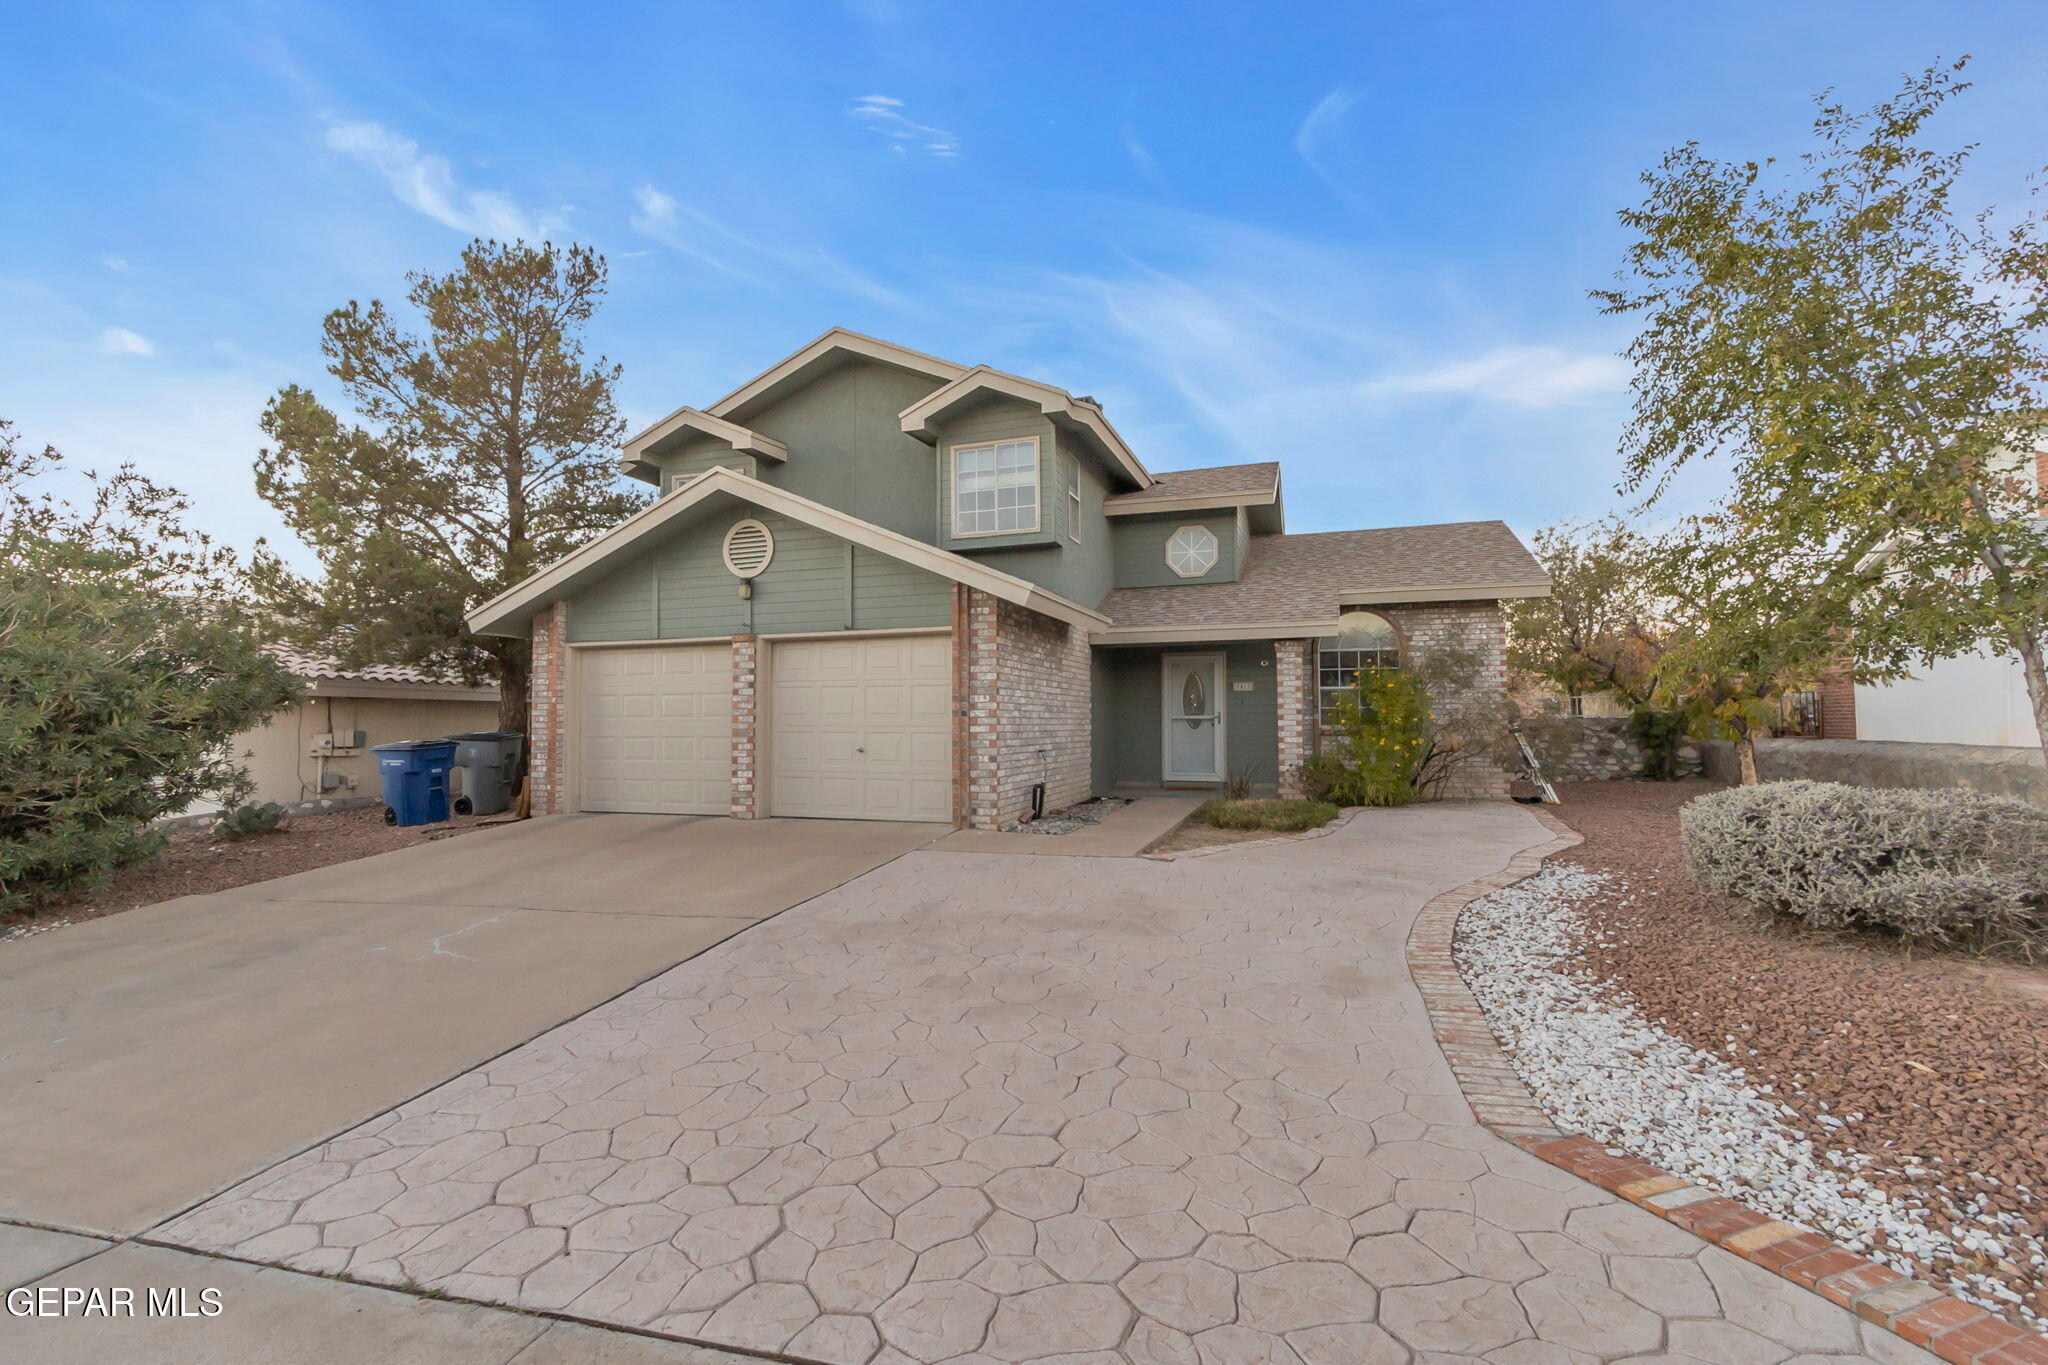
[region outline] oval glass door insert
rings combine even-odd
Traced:
[[[1191,670],[1186,676],[1181,693],[1182,711],[1190,730],[1199,728],[1204,710],[1205,690],[1200,672]]]

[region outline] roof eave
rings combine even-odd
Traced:
[[[1474,583],[1401,588],[1338,590],[1337,597],[1346,607],[1448,601],[1474,601],[1547,597],[1551,595],[1551,583],[1547,578],[1542,580],[1502,583]]]
[[[979,365],[899,413],[900,430],[930,445],[939,438],[934,425],[945,413],[984,390],[1032,403],[1064,430],[1086,433],[1140,490],[1157,483],[1097,406],[1082,402],[1060,388]]]
[[[713,467],[631,516],[617,526],[468,613],[464,622],[474,634],[522,637],[534,613],[559,597],[579,574],[598,568],[636,542],[716,493],[725,492],[745,502],[790,516],[841,538],[1090,632],[1107,626],[1110,618],[1024,580],[965,557],[924,543],[724,467]]]

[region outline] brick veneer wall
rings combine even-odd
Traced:
[[[531,672],[529,684],[529,798],[531,815],[553,815],[566,809],[566,604],[557,602],[534,616],[531,629]]]
[[[998,603],[996,621],[1000,713],[997,734],[996,818],[999,824],[1011,823],[1029,811],[1031,787],[1042,780],[1046,785],[1045,810],[1058,810],[1088,799],[1092,794],[1090,646],[1086,635],[1067,624],[1009,603]]]
[[[1467,694],[1457,696],[1435,695],[1431,699],[1439,714],[1455,711],[1467,697],[1479,693],[1504,695],[1507,687],[1505,619],[1496,599],[1437,603],[1373,605],[1369,609],[1386,617],[1399,633],[1403,666],[1422,667],[1435,649],[1453,645],[1477,651],[1480,665]],[[1445,788],[1441,795],[1462,799],[1498,798],[1508,794],[1510,774],[1480,760],[1461,766],[1456,783]],[[1326,745],[1330,736],[1319,731],[1319,737]]]
[[[734,635],[731,642],[732,693],[731,700],[732,753],[730,815],[738,819],[751,819],[757,817],[757,736],[758,698],[757,691],[759,648],[758,636]]]
[[[1846,673],[1836,672],[1822,679],[1815,688],[1819,725],[1819,738],[1851,740],[1858,738],[1854,683]]]
[[[1086,635],[1056,620],[961,586],[956,590],[954,616],[955,820],[979,828],[999,828],[1029,813],[1031,788],[1042,780],[1046,785],[1045,809],[1054,811],[1087,799],[1092,793],[1092,725],[1090,648]]]
[[[1313,660],[1318,647],[1315,640],[1279,640],[1274,642],[1277,697],[1278,755],[1278,791],[1282,798],[1299,799],[1305,795],[1303,769],[1314,746],[1318,672]]]

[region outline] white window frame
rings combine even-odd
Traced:
[[[1179,577],[1185,579],[1201,578],[1214,570],[1220,562],[1221,541],[1212,529],[1199,524],[1185,524],[1176,527],[1166,539],[1162,552],[1169,570]],[[1187,532],[1197,532],[1208,538],[1207,563],[1192,572],[1183,569],[1173,562],[1175,543]],[[1199,553],[1191,544],[1190,550]]]
[[[1069,539],[1077,544],[1081,538],[1080,526],[1082,514],[1082,504],[1079,456],[1069,455],[1067,463],[1067,484]]]
[[[954,445],[949,448],[950,484],[950,527],[953,540],[1034,534],[1043,527],[1042,450],[1039,436],[1029,436]],[[961,455],[1027,443],[1032,447],[1029,484],[1025,485],[1031,489],[1032,523],[1028,526],[971,531],[961,530],[960,491]]]

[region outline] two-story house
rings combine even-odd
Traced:
[[[1501,599],[1548,592],[1543,570],[1501,521],[1293,535],[1285,532],[1278,463],[1151,473],[1093,401],[1047,384],[835,329],[706,407],[679,409],[627,442],[624,467],[663,495],[607,533],[470,614],[472,630],[533,640],[532,784],[534,812],[611,811],[915,820],[995,828],[1126,785],[1207,788],[1244,773],[1261,789],[1294,792],[1329,702],[1360,665],[1402,662],[1452,637],[1484,652],[1486,686],[1504,685]]]

